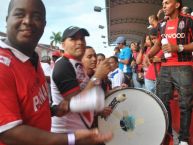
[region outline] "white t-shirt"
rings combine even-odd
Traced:
[[[42,69],[43,69],[45,77],[46,76],[51,76],[51,70],[52,70],[50,65],[47,63],[41,62]]]
[[[123,71],[118,68],[108,74],[108,78],[111,82],[112,84],[112,88],[121,86],[122,83],[124,83],[124,73],[122,72]]]
[[[58,59],[56,63],[52,72],[51,79],[51,89],[52,95],[53,105],[57,105],[62,101],[63,101],[64,97],[74,92],[78,89],[79,91],[79,89],[83,90],[87,84],[89,80],[89,78],[83,70],[81,62],[74,59],[68,58],[66,58],[67,56]],[[73,132],[78,129],[88,129],[87,126],[91,126],[93,122],[94,118],[94,112],[78,113],[77,113],[70,112],[65,115],[61,117],[55,117],[57,116],[52,117],[52,123],[51,132],[59,133],[72,132]],[[88,114],[90,115],[88,118]],[[85,104],[80,104],[83,105]]]

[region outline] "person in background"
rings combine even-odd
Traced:
[[[120,52],[120,51],[119,47],[115,47],[114,50],[114,57],[115,55],[118,59]]]
[[[56,60],[62,56],[59,50],[54,50],[56,51],[53,51],[51,55],[52,55],[51,64],[51,65],[52,70],[55,64]]]
[[[104,61],[106,57],[105,56],[103,53],[98,53],[96,54],[97,58],[97,66],[103,61]]]
[[[93,76],[95,72],[97,59],[96,57],[96,53],[93,47],[89,46],[86,46],[86,49],[84,55],[82,59],[82,63],[86,72],[86,74],[90,77],[88,78],[92,78],[92,76]],[[111,107],[106,107],[100,112],[95,112],[94,121],[92,125],[92,128],[94,128],[98,127],[98,116],[106,117],[112,113],[112,111]],[[104,144],[99,144],[102,145]]]
[[[41,59],[41,63],[40,63],[44,73],[45,78],[46,78],[48,90],[49,90],[49,94],[51,94],[50,82],[51,70],[52,72],[51,64],[51,60],[50,56],[43,56]],[[51,95],[49,99],[50,99],[50,103],[51,101]]]
[[[124,74],[118,67],[118,58],[116,56],[113,56],[109,57],[109,62],[111,67],[111,71],[108,75],[108,79],[111,81],[111,85],[112,89],[119,87],[121,87],[121,86],[124,82]]]
[[[158,17],[155,15],[150,15],[148,18],[148,19],[150,26],[149,24],[148,29],[155,28],[157,28],[158,22]]]
[[[105,93],[109,91],[111,88],[111,83],[109,79],[108,81],[108,77],[105,77],[102,81],[102,85],[101,85],[103,89],[105,92]],[[97,63],[96,68],[97,68],[99,64],[105,60],[105,55],[102,53],[98,53],[96,54],[97,58]]]
[[[145,88],[149,91],[155,94],[156,92],[156,78],[158,77],[161,65],[161,59],[163,55],[163,53],[161,50],[151,59],[152,63],[148,66],[145,76]],[[146,44],[147,48],[146,53],[147,55],[148,53],[151,49],[154,44],[157,40],[157,29],[154,28],[150,30],[147,37]]]
[[[183,6],[181,10],[181,12],[184,16],[185,15],[191,16],[192,9],[190,7],[184,6]]]
[[[69,105],[63,101],[55,107],[55,111],[50,111],[49,101],[48,96],[49,96],[43,71],[40,64],[38,54],[34,51],[44,31],[46,23],[46,12],[44,4],[41,0],[11,0],[8,9],[8,14],[6,19],[7,25],[7,39],[0,41],[0,93],[0,106],[1,110],[0,121],[0,144],[3,145],[58,145],[75,145],[96,144],[108,140],[113,136],[110,134],[102,135],[96,130],[79,130],[74,133],[62,134],[58,134],[50,133],[51,123],[51,113],[54,115],[60,116],[64,115]]]
[[[150,65],[150,60],[156,53],[162,49],[164,53],[171,53],[170,57],[167,57],[165,62],[162,62],[160,73],[160,83],[158,87],[158,97],[162,100],[168,111],[169,117],[169,124],[168,133],[172,136],[172,128],[171,113],[169,103],[172,98],[174,88],[178,89],[179,95],[180,121],[179,140],[180,141],[179,145],[188,145],[190,133],[189,131],[191,119],[192,109],[193,92],[192,88],[193,76],[192,66],[193,36],[193,20],[191,17],[180,14],[182,6],[182,0],[163,0],[162,5],[164,14],[169,18],[160,22],[158,26],[158,39],[152,48],[148,53],[145,58],[145,62]],[[161,42],[165,37],[169,43],[161,45]]]
[[[43,70],[44,74],[46,78],[47,83],[50,84],[51,69],[51,60],[50,56],[43,56],[41,59],[41,66]]]
[[[92,49],[94,48],[90,46],[86,46],[86,50],[84,55],[82,59],[82,63],[86,72],[90,79],[93,75],[94,75],[96,67],[97,62],[96,53],[94,49]]]
[[[143,68],[142,64],[137,64],[136,61],[138,55],[140,50],[140,48],[139,44],[138,44],[135,42],[131,42],[130,47],[132,51],[132,56],[133,58],[131,63],[132,71],[132,76],[133,84],[135,88],[144,88],[144,80],[142,79],[141,80],[137,78],[141,75],[141,77],[143,77]]]
[[[132,54],[131,50],[126,44],[126,38],[123,36],[119,36],[114,43],[118,45],[117,46],[120,48],[118,49],[123,49],[121,51],[118,59],[119,63],[119,69],[123,71],[125,76],[125,84],[127,84],[130,88],[132,85],[132,74],[131,65],[130,67],[132,60]]]
[[[58,58],[61,57],[61,54],[59,50],[56,50],[52,52],[52,59],[54,63],[55,63]]]

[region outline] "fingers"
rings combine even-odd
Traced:
[[[112,112],[112,111],[111,107],[105,107],[102,113],[102,116],[105,117],[109,116]]]
[[[178,50],[178,46],[177,45],[173,45],[169,43],[167,44],[162,46],[162,50],[164,53],[171,52],[177,52]]]
[[[106,59],[99,64],[96,69],[95,76],[101,79],[105,78],[110,71],[110,67],[109,60],[108,58]]]
[[[58,110],[56,114],[59,118],[60,117],[68,113],[69,111],[69,103],[68,105],[69,102],[65,100],[63,100],[58,106]]]
[[[105,133],[103,134],[99,133],[98,129],[94,129],[90,130],[77,130],[75,133],[76,141],[76,145],[81,145],[90,144],[88,145],[96,144],[104,142],[106,142],[112,139],[113,135],[112,133],[108,132],[109,133]]]
[[[94,141],[97,145],[97,143],[101,143],[110,141],[113,137],[113,134],[109,132],[104,134],[98,134],[95,138],[94,136]]]
[[[104,134],[100,133],[99,133],[98,129],[93,129],[93,132],[92,137],[94,141],[94,143],[100,143],[110,141],[112,139],[113,135],[111,132],[103,133]]]

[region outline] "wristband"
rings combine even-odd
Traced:
[[[180,44],[179,46],[178,44],[178,52],[182,52],[184,50],[184,46]]]
[[[68,141],[68,145],[75,145],[75,134],[73,133],[69,133],[68,135],[67,133]]]

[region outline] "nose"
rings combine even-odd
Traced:
[[[97,61],[96,57],[92,57],[92,59],[95,63]]]
[[[28,15],[26,15],[23,19],[23,23],[28,25],[31,24],[32,21],[30,16]]]
[[[166,5],[164,4],[162,4],[162,8],[165,9],[166,7]]]
[[[80,38],[81,39],[77,39],[76,42],[78,45],[84,45],[82,46],[86,45],[85,40],[84,40]]]

